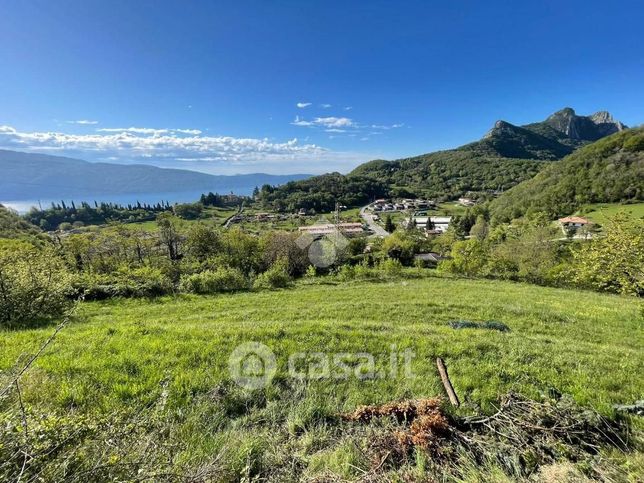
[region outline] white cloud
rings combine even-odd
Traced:
[[[353,107],[351,106],[345,106],[344,109],[345,111],[349,111],[353,109]]]
[[[105,128],[97,129],[96,132],[113,133],[127,133],[158,136],[168,134],[181,134],[198,135],[202,134],[202,131],[197,129],[163,129],[151,128],[131,127],[126,128]]]
[[[325,132],[328,132],[343,133],[347,131],[345,129],[331,128],[329,129],[325,129]]]
[[[312,103],[308,102],[299,102],[295,105],[299,108],[305,108],[309,106],[311,106]]]
[[[315,126],[328,129],[335,128],[337,129],[342,128],[355,128],[359,126],[351,119],[344,117],[315,117],[312,121],[308,121],[298,116],[296,116],[295,120],[290,124],[298,126],[309,127]]]
[[[82,120],[75,120],[65,121],[70,124],[87,125],[95,125],[99,123],[98,121],[92,120],[80,119]]]
[[[392,129],[399,128],[404,126],[404,123],[394,123],[396,124],[388,125],[374,125],[376,124],[369,126],[373,129],[378,129],[387,130]]]
[[[382,131],[404,127],[405,123],[396,123],[389,125],[370,124],[372,125],[359,123],[348,117],[337,117],[333,116],[325,117],[316,117],[311,120],[307,120],[297,115],[291,124],[296,126],[307,127],[316,127],[324,129],[327,132],[344,132],[347,130],[359,131],[363,129],[368,129]],[[381,134],[381,132],[373,132],[369,134]],[[342,131],[333,131],[333,129],[338,129]]]
[[[313,123],[329,128],[355,127],[356,127],[355,123],[351,119],[344,117],[324,117],[322,118],[318,117],[314,119]]]
[[[296,116],[295,120],[291,123],[292,125],[301,126],[312,126],[313,124],[312,122],[302,119],[298,116]]]
[[[199,130],[177,130],[142,128],[128,128],[124,129],[106,128],[91,134],[70,134],[59,132],[22,132],[11,126],[0,126],[0,146],[29,150],[54,150],[96,156],[131,160],[136,158],[173,159],[183,159],[207,161],[218,161],[245,164],[263,161],[269,162],[299,159],[318,159],[329,154],[328,150],[314,144],[300,144],[296,138],[283,142],[273,142],[266,138],[238,138],[227,136],[202,136],[197,134]]]
[[[327,109],[332,107],[332,105],[327,103],[322,103],[324,104],[320,104],[320,107],[324,109]]]

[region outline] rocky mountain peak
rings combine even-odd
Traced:
[[[612,116],[609,112],[605,111],[598,111],[590,116],[590,119],[596,124],[610,123],[615,122]]]
[[[605,111],[600,111],[590,116],[578,116],[572,108],[566,107],[548,117],[544,123],[564,134],[569,138],[573,140],[584,141],[593,141],[622,130],[627,127],[620,122],[615,120],[609,112]]]

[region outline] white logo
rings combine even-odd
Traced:
[[[256,342],[249,342],[237,346],[231,354],[229,358],[229,370],[231,378],[240,386],[248,390],[259,389],[265,387],[270,383],[277,370],[276,357],[269,347],[263,344]]]
[[[329,231],[319,238],[311,234],[306,232],[296,239],[296,243],[299,248],[303,250],[308,249],[308,256],[311,263],[318,268],[327,268],[337,261],[341,253],[348,245],[348,240],[335,225],[329,223],[323,219],[319,222],[319,226]]]

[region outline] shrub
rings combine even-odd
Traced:
[[[186,276],[181,277],[180,286],[181,291],[200,294],[207,294],[248,289],[248,281],[241,271],[233,268],[219,268],[215,270],[206,270],[202,272]]]
[[[259,275],[254,284],[255,288],[284,288],[289,286],[292,280],[288,272],[288,262],[284,259],[279,259],[269,270]]]
[[[168,294],[173,291],[173,285],[170,279],[158,268],[144,266],[139,268],[131,269],[124,267],[119,268],[115,273],[109,274],[84,273],[77,276],[74,281],[74,286],[77,292],[84,294],[85,300],[100,300],[115,297],[153,297]]]
[[[0,326],[9,326],[20,325],[40,319],[60,317],[70,304],[70,296],[72,292],[71,277],[65,269],[62,261],[50,246],[40,249],[24,242],[3,243],[0,249],[0,303]]]
[[[391,259],[385,259],[379,263],[378,268],[384,272],[387,276],[396,277],[401,275],[403,270],[403,265],[399,260]]]

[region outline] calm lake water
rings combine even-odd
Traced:
[[[40,206],[44,209],[50,207],[52,202],[59,204],[63,200],[68,206],[73,201],[77,206],[84,201],[92,205],[96,202],[108,202],[117,203],[123,205],[140,203],[155,204],[159,202],[179,203],[194,202],[198,201],[203,191],[187,191],[183,192],[151,193],[145,193],[114,195],[98,195],[95,197],[85,197],[77,199],[71,199],[67,198],[52,200],[53,199],[31,200],[0,200],[0,203],[17,211],[22,214],[26,213],[32,206],[37,208]]]

